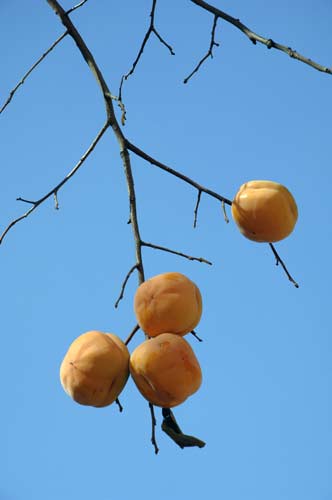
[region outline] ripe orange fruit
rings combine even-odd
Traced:
[[[151,337],[167,332],[182,335],[192,331],[196,326],[201,318],[202,310],[202,300],[200,292],[197,286],[189,279],[181,273],[173,272],[156,275],[139,286],[136,292],[134,300],[134,309],[138,323],[142,330]]]
[[[154,338],[149,339],[145,341],[136,348],[131,355],[130,360],[130,372],[138,389],[144,397],[151,403],[161,407],[170,408],[178,405],[185,401],[188,397],[198,390],[201,384],[202,376],[200,365],[189,343],[181,336],[169,333],[163,333]]]
[[[233,200],[231,209],[233,218],[242,234],[249,239],[258,242],[274,242],[279,241],[287,237],[294,229],[298,216],[298,211],[296,203],[292,195],[288,189],[282,185],[276,182],[264,180],[253,180],[242,185]]]
[[[126,346],[119,337],[110,333],[105,333],[98,331],[89,331],[76,338],[70,346],[62,362],[60,369],[60,379],[63,387],[67,394],[75,401],[80,404],[98,407],[103,407],[109,405],[114,402],[126,384],[129,374],[129,352]]]

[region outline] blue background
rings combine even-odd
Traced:
[[[208,48],[213,17],[190,2],[158,1],[155,24],[163,37],[175,48],[175,57],[152,36],[133,76],[124,84],[123,97],[127,110],[126,136],[137,146],[210,189],[232,199],[241,183],[253,179],[271,179],[285,184],[298,202],[299,218],[294,234],[276,246],[301,288],[295,289],[275,262],[269,247],[244,239],[232,221],[226,226],[219,201],[202,195],[196,230],[192,226],[197,193],[192,187],[131,155],[136,189],[139,222],[143,239],[213,261],[212,267],[146,248],[143,253],[146,277],[172,270],[187,274],[201,289],[205,308],[197,331],[205,342],[189,338],[203,369],[202,389],[174,411],[183,430],[208,442],[204,449],[180,449],[160,431],[161,415],[157,408],[159,456],[155,456],[150,441],[150,419],[148,407],[130,379],[120,398],[125,410],[121,415],[115,405],[100,410],[76,405],[64,392],[59,381],[59,365],[71,341],[91,328],[115,333],[125,339],[135,324],[132,304],[138,278],[133,274],[118,309],[113,308],[125,276],[135,261],[134,244],[128,217],[128,194],[117,145],[109,130],[76,176],[60,190],[58,212],[51,198],[9,232],[0,248],[1,296],[1,409],[0,500],[180,499],[223,498],[230,500],[332,500],[331,309],[331,78],[276,51],[252,45],[241,32],[219,20],[216,36],[220,46],[186,86],[182,82]],[[29,207],[15,198],[37,199],[52,188],[71,170],[103,125],[105,118],[103,99],[90,72],[72,40],[67,36],[20,88],[0,118],[0,223],[2,229]],[[323,64],[331,65],[332,5],[327,0],[280,2],[215,0],[215,5],[241,20],[258,33],[289,46]],[[95,57],[113,93],[117,94],[121,76],[131,68],[149,21],[151,1],[115,2],[89,1],[71,16]],[[46,1],[0,1],[2,68],[0,82],[1,103],[35,60],[64,30]],[[130,344],[131,351],[143,338],[141,331]],[[74,4],[63,0],[64,9]]]

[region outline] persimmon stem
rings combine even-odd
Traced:
[[[120,414],[123,410],[123,407],[120,402],[118,398],[115,400],[115,401],[118,406]]]
[[[203,339],[199,337],[195,331],[196,330],[192,330],[191,333],[199,342],[203,342]]]

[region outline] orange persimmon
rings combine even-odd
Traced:
[[[298,216],[298,211],[296,203],[290,191],[284,186],[276,182],[264,180],[253,180],[242,185],[233,200],[231,209],[233,218],[242,234],[249,239],[258,242],[274,242],[279,241],[287,237],[294,229]]]
[[[130,358],[130,373],[137,387],[143,396],[151,403],[157,406],[168,408],[176,406],[184,402],[187,398],[198,390],[201,384],[202,376],[200,365],[189,343],[182,337],[178,335],[170,333],[163,333],[154,338],[147,339],[134,350]]]
[[[76,338],[70,346],[62,362],[60,369],[60,378],[62,386],[68,395],[79,404],[97,407],[103,407],[109,405],[114,402],[126,384],[129,374],[129,352],[126,346],[119,337],[111,333],[105,333],[98,331],[89,331]]]
[[[157,275],[142,283],[137,289],[134,300],[134,309],[138,324],[143,331],[151,337],[167,332],[180,335],[184,335],[194,329],[200,320],[202,312],[202,300],[200,292],[197,286],[188,278],[180,273],[172,272]]]

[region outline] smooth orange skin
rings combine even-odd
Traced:
[[[119,337],[110,333],[105,333],[98,331],[89,331],[76,338],[70,346],[62,362],[60,369],[60,378],[62,386],[68,395],[79,404],[97,407],[102,407],[107,406],[114,402],[126,384],[129,374],[129,359],[130,355],[126,346]]]
[[[298,215],[298,211],[296,203],[292,195],[287,188],[280,184],[272,181],[260,180],[253,180],[242,185],[233,200],[231,209],[233,218],[242,234],[250,240],[258,242],[267,242],[271,243],[279,241],[287,237],[293,230],[297,221]]]
[[[202,375],[199,363],[191,347],[187,341],[180,336],[170,333],[164,333],[154,338],[149,339],[145,341],[136,348],[131,355],[130,360],[130,373],[137,387],[145,399],[154,405],[166,408],[170,408],[178,405],[184,402],[187,398],[198,390],[202,381]]]
[[[168,332],[180,335],[184,335],[194,329],[200,320],[202,312],[202,300],[200,292],[197,286],[189,279],[181,273],[171,272],[154,276],[140,285],[136,292],[134,299],[134,309],[138,324],[145,333],[151,337],[154,337],[163,333]]]

